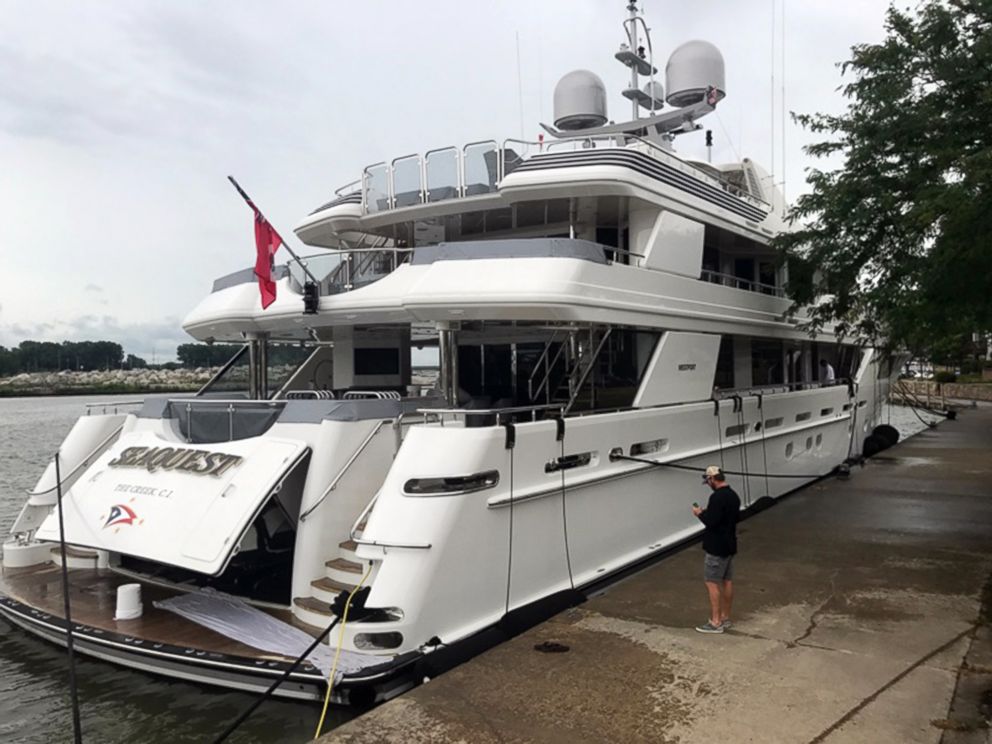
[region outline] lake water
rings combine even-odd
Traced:
[[[82,657],[76,660],[84,740],[99,742],[177,743],[210,740],[254,700],[254,696],[167,680]],[[46,742],[71,740],[72,730],[64,650],[38,640],[0,619],[0,742]],[[23,504],[25,491],[33,487],[52,454],[88,403],[106,400],[106,396],[0,399],[0,537],[5,536]],[[305,742],[312,736],[320,710],[317,703],[298,703],[270,700],[230,740],[238,742]],[[898,428],[904,437],[926,428],[911,410],[893,406],[883,418]],[[326,729],[350,717],[345,710],[332,711]]]

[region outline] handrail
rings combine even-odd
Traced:
[[[612,328],[607,328],[595,350],[589,357],[589,361],[575,386],[568,403],[563,410],[563,416],[569,412],[578,396],[580,391],[597,360],[602,349],[612,332]]]
[[[354,193],[360,189],[362,180],[363,179],[358,178],[334,190],[335,195],[340,197],[349,194]],[[345,189],[352,189],[346,193]],[[352,188],[358,186],[358,189]]]
[[[529,394],[532,400],[539,395],[546,386],[550,394],[550,375],[562,354],[565,348],[565,344],[563,341],[559,346],[558,350],[551,361],[546,364],[545,374],[536,391]],[[531,380],[528,380],[528,387],[530,388]],[[536,372],[537,365],[534,366]],[[551,343],[549,340],[549,348]]]
[[[757,292],[778,297],[784,297],[784,288],[719,272],[714,271],[707,269],[703,269],[700,276],[701,280],[745,291]],[[770,292],[762,292],[763,288],[771,290]],[[712,279],[717,279],[717,281],[712,281]]]
[[[562,410],[562,404],[541,404],[543,405],[519,406],[502,408],[478,409],[444,409],[432,408],[416,409],[416,413],[424,415],[425,424],[429,415],[437,415],[440,426],[444,426],[444,414],[460,417],[479,415],[496,415],[498,424],[502,415],[525,412],[531,412],[531,421],[536,421],[536,412],[548,410]]]
[[[535,397],[533,390],[533,381],[539,370],[541,365],[546,359],[550,351],[551,345],[556,339],[560,329],[555,329],[552,333],[551,337],[545,344],[543,351],[534,364],[534,368],[528,378],[528,393],[531,400]],[[547,377],[547,371],[545,376]]]
[[[62,477],[55,485],[48,489],[43,491],[31,491],[25,488],[24,491],[29,497],[45,495],[52,492],[64,485],[79,469],[89,465],[90,459],[109,444],[112,439],[118,436],[123,428],[123,423],[103,440],[67,474]]]
[[[366,518],[379,496],[378,491],[364,508],[353,524],[349,533],[349,539],[359,545],[364,545],[384,548],[411,549],[428,549],[432,547],[432,543],[397,543],[381,542],[373,540],[366,540],[357,536],[358,525]]]
[[[385,169],[387,210],[396,208],[395,197],[395,167],[398,162],[416,157],[420,173],[419,195],[421,203],[429,203],[426,164],[427,156],[451,150],[455,153],[458,182],[455,187],[460,197],[466,196],[466,179],[465,174],[466,152],[469,148],[490,145],[497,154],[496,171],[496,187],[506,175],[505,160],[509,143],[532,147],[537,147],[548,153],[555,148],[584,146],[595,148],[600,142],[610,148],[625,148],[635,142],[650,149],[649,155],[676,168],[681,171],[764,209],[771,209],[771,204],[728,178],[713,173],[683,159],[673,152],[644,137],[628,133],[589,135],[578,134],[546,142],[513,138],[480,140],[469,142],[461,146],[454,145],[431,149],[424,154],[414,153],[398,157],[389,162],[381,161],[364,167],[361,179],[338,189],[339,192],[360,182],[363,214],[369,214],[368,189],[370,170],[381,167]],[[522,162],[529,156],[522,153],[516,153]]]
[[[186,398],[171,398],[166,401],[169,403],[177,403],[203,405],[237,405],[249,403],[254,404],[265,404],[270,407],[285,406],[286,400],[256,399],[222,399],[206,398],[188,397]]]
[[[300,515],[299,520],[301,522],[305,521],[308,516],[321,505],[328,495],[335,489],[337,485],[351,466],[361,454],[367,446],[378,433],[384,424],[391,420],[385,419],[379,421],[370,433],[355,451],[333,479],[317,501],[313,505]]]
[[[134,401],[110,401],[90,403],[85,404],[86,411],[86,415],[90,415],[90,409],[97,408],[103,408],[104,410],[109,407],[113,407],[135,405],[141,405],[146,401],[142,400],[136,400]]]

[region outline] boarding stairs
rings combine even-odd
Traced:
[[[308,626],[313,630],[323,630],[336,617],[329,606],[341,592],[349,593],[357,587],[367,569],[356,553],[358,545],[355,539],[350,538],[339,543],[337,556],[325,562],[324,575],[310,582],[310,596],[293,598],[294,614],[297,620]],[[352,533],[355,538],[360,539],[366,526],[367,512],[356,526]],[[370,586],[372,582],[367,580],[365,585]]]

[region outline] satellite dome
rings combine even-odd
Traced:
[[[568,73],[559,80],[554,91],[554,122],[556,127],[563,130],[578,130],[601,126],[607,122],[606,88],[602,80],[593,72],[586,70],[576,70]]]
[[[723,58],[719,50],[711,43],[700,40],[693,40],[680,45],[670,56],[665,69],[666,87],[668,91],[667,102],[672,105],[681,108],[697,103],[703,100],[709,87],[715,88],[717,102],[725,97],[725,71]]]

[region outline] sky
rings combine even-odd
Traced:
[[[626,0],[365,0],[361,2],[284,0],[278,3],[255,0],[104,0],[94,4],[60,0],[0,0],[0,345],[11,347],[23,340],[112,340],[151,362],[174,359],[176,345],[192,341],[181,329],[182,318],[209,292],[214,279],[254,263],[251,213],[224,178],[233,174],[298,254],[320,252],[296,241],[291,229],[370,163],[482,139],[536,138],[540,121],[551,123],[553,86],[564,73],[577,68],[592,69],[606,82],[610,118],[629,119],[629,102],[620,96],[630,72],[612,58],[622,40]],[[714,162],[751,157],[783,179],[789,199],[803,190],[807,135],[787,120],[782,140],[782,10],[784,4],[784,109],[801,113],[842,111],[838,63],[849,58],[851,45],[881,41],[887,1],[878,0],[642,0],[659,68],[678,44],[698,37],[716,43],[726,61],[727,97],[702,124],[714,132]],[[704,158],[703,134],[680,136],[675,147],[684,156]]]

